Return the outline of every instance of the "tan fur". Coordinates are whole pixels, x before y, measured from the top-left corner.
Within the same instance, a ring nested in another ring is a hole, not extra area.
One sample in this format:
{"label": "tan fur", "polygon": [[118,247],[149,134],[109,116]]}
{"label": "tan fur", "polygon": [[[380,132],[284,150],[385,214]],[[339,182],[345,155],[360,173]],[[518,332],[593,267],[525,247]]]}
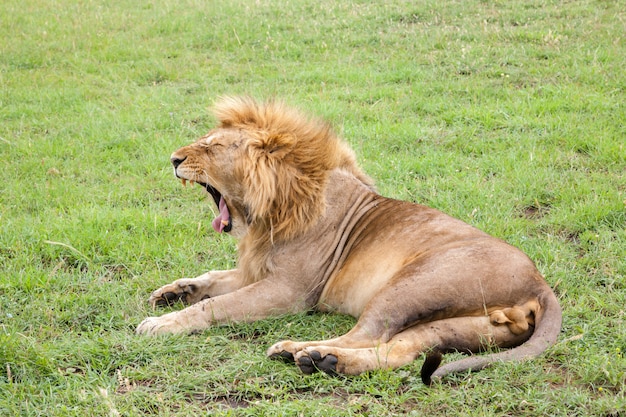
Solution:
{"label": "tan fur", "polygon": [[[310,119],[276,101],[260,104],[250,98],[226,97],[215,106],[219,126],[193,144],[180,149],[171,156],[177,177],[202,184],[227,206],[230,234],[239,239],[238,269],[227,271],[213,271],[192,279],[181,279],[154,292],[149,300],[154,306],[180,299],[192,305],[183,310],[144,320],[136,331],[147,334],[190,332],[231,321],[247,321],[313,308],[350,314],[360,319],[351,331],[334,339],[311,342],[280,342],[268,349],[268,355],[293,360],[306,374],[320,369],[329,373],[357,374],[372,369],[403,366],[423,352],[476,351],[492,346],[514,349],[495,354],[476,356],[449,364],[436,371],[434,377],[470,369],[477,370],[497,360],[519,360],[537,356],[556,341],[562,317],[557,300],[533,264],[521,251],[439,211],[418,205],[389,199],[376,194],[372,181],[358,167],[352,150],[332,132],[327,124]],[[428,382],[440,359],[428,360],[422,378]]]}

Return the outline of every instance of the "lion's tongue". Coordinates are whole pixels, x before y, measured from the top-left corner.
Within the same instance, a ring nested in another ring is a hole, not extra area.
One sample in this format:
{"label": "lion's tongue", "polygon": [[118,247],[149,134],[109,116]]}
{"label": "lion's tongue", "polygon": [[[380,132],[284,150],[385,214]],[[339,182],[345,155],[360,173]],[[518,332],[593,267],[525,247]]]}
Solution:
{"label": "lion's tongue", "polygon": [[213,220],[212,225],[215,231],[222,233],[225,227],[229,224],[230,220],[230,215],[227,206],[222,196],[220,199],[218,206],[219,211],[219,215]]}

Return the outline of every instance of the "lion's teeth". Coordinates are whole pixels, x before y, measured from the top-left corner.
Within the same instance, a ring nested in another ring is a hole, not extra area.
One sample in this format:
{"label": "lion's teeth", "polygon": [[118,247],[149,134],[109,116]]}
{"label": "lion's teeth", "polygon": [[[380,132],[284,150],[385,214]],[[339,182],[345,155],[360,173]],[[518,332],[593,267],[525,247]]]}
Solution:
{"label": "lion's teeth", "polygon": [[181,179],[182,185],[186,187],[186,183],[187,183],[186,179],[182,178]]}
{"label": "lion's teeth", "polygon": [[189,182],[192,187],[195,183],[195,181],[191,180]]}
{"label": "lion's teeth", "polygon": [[229,222],[229,221],[224,219],[222,220],[221,221],[221,222],[224,226],[228,226]]}

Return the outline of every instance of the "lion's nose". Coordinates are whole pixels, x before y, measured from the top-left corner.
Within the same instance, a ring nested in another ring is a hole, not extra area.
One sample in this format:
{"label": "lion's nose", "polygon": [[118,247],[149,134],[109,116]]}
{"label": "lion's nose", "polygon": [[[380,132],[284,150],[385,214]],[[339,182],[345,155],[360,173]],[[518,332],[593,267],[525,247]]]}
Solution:
{"label": "lion's nose", "polygon": [[174,167],[175,168],[177,168],[181,163],[185,161],[186,157],[181,158],[173,155],[170,160]]}

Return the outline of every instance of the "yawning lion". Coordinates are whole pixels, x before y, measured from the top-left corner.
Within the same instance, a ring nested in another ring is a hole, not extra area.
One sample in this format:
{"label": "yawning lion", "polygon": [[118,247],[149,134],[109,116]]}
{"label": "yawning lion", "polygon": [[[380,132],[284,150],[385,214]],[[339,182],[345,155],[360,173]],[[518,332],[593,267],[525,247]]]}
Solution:
{"label": "yawning lion", "polygon": [[[328,373],[357,374],[374,369],[399,367],[427,353],[421,376],[425,383],[452,372],[480,369],[496,361],[521,360],[536,356],[555,343],[561,327],[561,311],[556,297],[530,259],[519,250],[467,224],[426,206],[386,198],[376,193],[372,180],[361,171],[350,148],[324,123],[314,121],[276,100],[261,104],[250,98],[225,97],[214,107],[220,125],[195,142],[174,152],[171,159],[177,178],[201,185],[218,205],[213,227],[219,233],[228,233],[239,239],[238,269],[209,272],[192,279],[180,279],[153,292],[149,300],[153,307],[179,300],[192,305],[182,310],[143,320],[136,332],[150,334],[190,332],[229,322],[249,321],[312,309],[350,314],[359,320],[349,333],[329,340],[302,342],[282,341],[269,348],[267,355],[295,362],[305,374],[321,370]],[[437,369],[443,352],[476,352],[493,347],[512,349],[456,361]]]}

